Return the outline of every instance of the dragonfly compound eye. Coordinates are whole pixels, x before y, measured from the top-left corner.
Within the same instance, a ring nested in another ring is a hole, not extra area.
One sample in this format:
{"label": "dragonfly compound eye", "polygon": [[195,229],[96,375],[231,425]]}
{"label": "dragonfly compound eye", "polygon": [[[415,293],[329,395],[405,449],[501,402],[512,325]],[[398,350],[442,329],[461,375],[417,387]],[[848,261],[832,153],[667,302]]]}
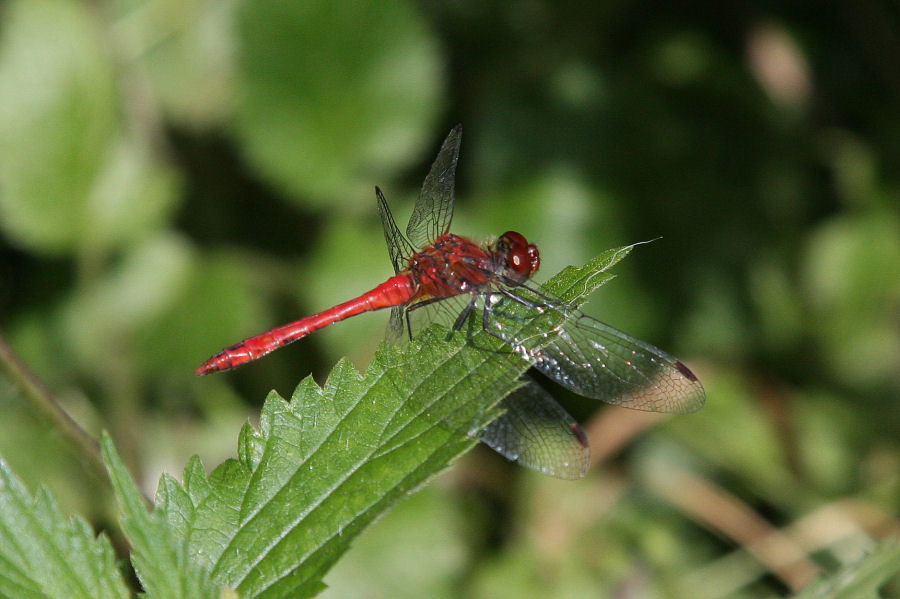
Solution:
{"label": "dragonfly compound eye", "polygon": [[515,274],[517,279],[523,281],[529,278],[538,270],[540,263],[539,253],[535,245],[528,243],[524,236],[514,231],[510,231],[503,234],[498,240],[497,249],[505,255],[506,265],[510,271]]}

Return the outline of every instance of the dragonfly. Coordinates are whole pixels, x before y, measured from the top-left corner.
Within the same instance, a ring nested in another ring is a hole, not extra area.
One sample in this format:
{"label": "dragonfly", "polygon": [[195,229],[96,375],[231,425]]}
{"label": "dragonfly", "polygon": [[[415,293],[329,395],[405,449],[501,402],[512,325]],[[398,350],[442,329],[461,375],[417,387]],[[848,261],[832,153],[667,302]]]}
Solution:
{"label": "dragonfly", "polygon": [[[404,235],[397,226],[382,192],[376,185],[376,199],[394,275],[381,284],[354,299],[239,342],[210,357],[195,370],[199,376],[238,367],[330,325],[361,313],[390,308],[388,338],[413,337],[413,315],[426,313],[426,322],[441,311],[453,319],[452,331],[459,331],[472,313],[480,308],[482,329],[551,380],[578,395],[637,410],[682,414],[696,411],[706,402],[702,383],[684,363],[660,349],[593,318],[557,298],[531,279],[540,267],[540,252],[522,234],[510,230],[484,245],[450,232],[462,130],[459,124],[448,134],[423,184]],[[472,435],[510,460],[556,478],[575,479],[585,476],[590,458],[588,438],[576,420],[536,381],[524,374],[519,388],[501,400],[501,416]],[[538,335],[521,332],[528,329],[517,325],[540,317],[552,309],[561,323]]]}

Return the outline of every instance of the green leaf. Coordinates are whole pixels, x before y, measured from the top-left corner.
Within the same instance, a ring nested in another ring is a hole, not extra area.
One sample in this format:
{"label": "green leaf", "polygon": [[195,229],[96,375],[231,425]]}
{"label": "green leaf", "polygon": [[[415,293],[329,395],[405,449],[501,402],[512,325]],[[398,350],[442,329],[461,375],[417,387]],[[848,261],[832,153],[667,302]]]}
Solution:
{"label": "green leaf", "polygon": [[869,598],[876,599],[880,596],[877,590],[892,577],[900,573],[900,542],[895,538],[883,542],[873,549],[867,556],[826,579],[819,580],[809,585],[796,595],[795,599],[856,599]]}
{"label": "green leaf", "polygon": [[[190,507],[190,502],[173,500],[162,502],[160,508],[153,512],[148,512],[142,495],[125,467],[110,438],[104,434],[101,444],[108,471],[123,513],[122,524],[126,535],[132,546],[132,563],[148,597],[157,597],[167,599],[217,598],[221,595],[220,589],[210,581],[208,572],[189,559],[186,544],[178,535],[178,520],[173,516]],[[168,480],[165,476],[160,485],[160,493],[169,488]],[[181,514],[184,519],[190,516],[190,511]],[[93,596],[89,594],[77,594],[72,596]]]}
{"label": "green leaf", "polygon": [[592,292],[613,279],[616,276],[606,271],[626,257],[638,243],[610,249],[593,259],[582,267],[570,266],[544,284],[544,289],[563,301],[577,305],[583,304]]}
{"label": "green leaf", "polygon": [[397,506],[393,512],[380,520],[355,542],[353,547],[329,573],[326,578],[329,588],[326,594],[331,598],[352,597],[389,597],[393,599],[449,599],[459,596],[458,583],[460,576],[469,576],[471,565],[468,555],[472,549],[473,533],[488,515],[458,502],[460,490],[451,485],[429,485]]}
{"label": "green leaf", "polygon": [[112,62],[105,54],[102,40],[87,5],[70,1],[17,0],[2,7],[2,42],[0,46],[0,227],[21,245],[44,251],[62,251],[71,249],[91,230],[83,215],[94,181],[108,156],[118,121]]}
{"label": "green leaf", "polygon": [[242,100],[237,109],[235,132],[249,159],[263,175],[302,198],[331,206],[371,192],[372,174],[390,171],[417,158],[431,134],[426,127],[440,111],[440,73],[436,45],[415,5],[406,1],[379,3],[339,3],[322,0],[299,2],[259,0],[242,4],[239,17],[239,36],[242,49],[238,65]]}
{"label": "green leaf", "polygon": [[152,144],[139,136],[143,133],[123,130],[115,77],[116,64],[96,16],[86,4],[68,1],[20,0],[5,4],[0,20],[3,26],[0,48],[0,229],[22,247],[50,254],[87,250],[98,252],[131,241],[138,235],[164,222],[176,205],[177,178],[173,170],[148,149]]}
{"label": "green leaf", "polygon": [[[494,406],[517,385],[518,376],[529,366],[511,353],[478,349],[497,340],[483,332],[447,337],[446,331],[431,327],[407,348],[381,347],[364,375],[345,360],[338,363],[322,389],[309,377],[300,382],[288,403],[273,391],[264,404],[258,430],[245,425],[238,440],[238,459],[224,462],[207,477],[196,457],[186,466],[182,486],[164,475],[157,495],[157,512],[170,523],[171,534],[141,532],[144,527],[128,523],[129,537],[142,534],[135,542],[136,566],[145,584],[150,583],[149,557],[136,558],[171,542],[175,548],[162,553],[168,570],[179,565],[181,547],[186,547],[188,563],[209,573],[211,580],[238,591],[241,597],[307,597],[323,589],[322,577],[360,532],[393,505],[418,488],[476,442],[470,435],[497,416]],[[626,255],[631,247],[609,251],[583,268],[568,268],[545,286],[566,301],[578,301],[612,276],[603,271]],[[137,499],[130,498],[127,511],[136,522],[149,521]],[[549,310],[539,322],[525,323],[526,327],[551,326],[558,313]],[[119,496],[129,490],[117,482]]]}
{"label": "green leaf", "polygon": [[19,479],[13,474],[4,460],[0,459],[0,596],[18,599],[39,598],[69,599],[73,597],[110,598],[124,598],[130,596],[115,562],[115,556],[109,540],[102,534],[96,537],[88,524],[79,517],[65,519],[47,490],[40,489],[33,498]]}

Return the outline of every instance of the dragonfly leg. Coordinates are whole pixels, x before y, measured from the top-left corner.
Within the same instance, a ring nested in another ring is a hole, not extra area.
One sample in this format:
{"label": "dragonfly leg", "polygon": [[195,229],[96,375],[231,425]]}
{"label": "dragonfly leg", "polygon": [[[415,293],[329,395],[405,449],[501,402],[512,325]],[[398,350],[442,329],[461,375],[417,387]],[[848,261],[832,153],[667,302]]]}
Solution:
{"label": "dragonfly leg", "polygon": [[465,308],[460,314],[456,320],[453,326],[452,330],[456,332],[460,331],[472,310],[474,309],[478,295],[473,294],[469,302]]}
{"label": "dragonfly leg", "polygon": [[485,332],[509,345],[510,341],[492,330],[489,325],[490,317],[493,311],[493,304],[490,300],[490,294],[485,294],[484,308],[482,314],[482,327]]}
{"label": "dragonfly leg", "polygon": [[519,296],[516,294],[500,286],[499,292],[506,297],[529,308],[533,309],[537,309],[541,307],[541,304],[538,304]]}
{"label": "dragonfly leg", "polygon": [[[484,309],[482,315],[482,328],[488,334],[498,339],[519,354],[522,347],[517,347],[516,342],[491,329],[490,322],[494,309],[494,303],[490,301],[491,292],[485,295]],[[498,293],[528,307],[540,310],[543,305],[533,303],[512,293],[505,289],[500,288]]]}
{"label": "dragonfly leg", "polygon": [[410,314],[413,310],[424,307],[431,304],[447,299],[442,297],[437,297],[420,301],[407,307],[405,311],[405,317],[408,333],[410,340],[413,338]]}
{"label": "dragonfly leg", "polygon": [[502,294],[519,303],[533,309],[539,308],[545,306],[563,306],[568,304],[558,299],[547,295],[536,289],[534,289],[524,284],[521,284],[516,287],[523,287],[541,299],[542,303],[533,302],[522,297],[506,288],[501,287],[499,290]]}

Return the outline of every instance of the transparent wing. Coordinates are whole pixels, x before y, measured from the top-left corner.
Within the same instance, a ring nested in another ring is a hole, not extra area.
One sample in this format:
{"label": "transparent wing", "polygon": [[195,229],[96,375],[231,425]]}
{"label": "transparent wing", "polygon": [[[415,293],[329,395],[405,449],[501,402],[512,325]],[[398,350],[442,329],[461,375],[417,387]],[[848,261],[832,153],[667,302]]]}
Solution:
{"label": "transparent wing", "polygon": [[445,140],[424,182],[406,230],[408,239],[417,247],[425,247],[450,230],[453,211],[455,176],[459,154],[462,131],[462,126],[458,124],[451,131]]}
{"label": "transparent wing", "polygon": [[507,396],[500,405],[506,410],[501,416],[479,432],[478,439],[508,459],[547,475],[565,479],[578,479],[583,477],[589,465],[590,453],[586,436],[577,422],[544,390],[529,378],[526,385]]}
{"label": "transparent wing", "polygon": [[[519,301],[506,297],[489,305],[485,315],[485,325],[490,333],[506,342],[515,352],[552,380],[580,395],[612,404],[640,410],[671,413],[688,413],[698,410],[705,402],[705,392],[697,377],[679,360],[658,348],[588,316],[568,305],[547,301],[547,295],[539,288],[516,287],[508,289]],[[518,332],[533,319],[540,318],[552,310],[563,317],[560,324],[527,336]]]}
{"label": "transparent wing", "polygon": [[405,311],[400,307],[395,307],[391,309],[385,337],[389,344],[397,344],[408,340],[405,330]]}
{"label": "transparent wing", "polygon": [[415,252],[415,250],[408,240],[402,234],[397,226],[384,196],[379,187],[375,187],[378,208],[382,223],[386,243],[390,258],[396,274],[402,270],[407,266],[407,262]]}
{"label": "transparent wing", "polygon": [[389,342],[396,343],[414,338],[426,328],[432,324],[436,324],[448,329],[452,329],[458,318],[462,314],[470,300],[470,294],[462,294],[455,296],[428,300],[412,304],[392,308],[386,336]]}
{"label": "transparent wing", "polygon": [[[415,252],[414,248],[398,228],[383,194],[380,188],[376,186],[376,195],[379,214],[381,218],[387,248],[395,274],[406,268],[409,260]],[[386,334],[387,341],[394,343],[402,341],[405,337],[405,307],[392,307]]]}

